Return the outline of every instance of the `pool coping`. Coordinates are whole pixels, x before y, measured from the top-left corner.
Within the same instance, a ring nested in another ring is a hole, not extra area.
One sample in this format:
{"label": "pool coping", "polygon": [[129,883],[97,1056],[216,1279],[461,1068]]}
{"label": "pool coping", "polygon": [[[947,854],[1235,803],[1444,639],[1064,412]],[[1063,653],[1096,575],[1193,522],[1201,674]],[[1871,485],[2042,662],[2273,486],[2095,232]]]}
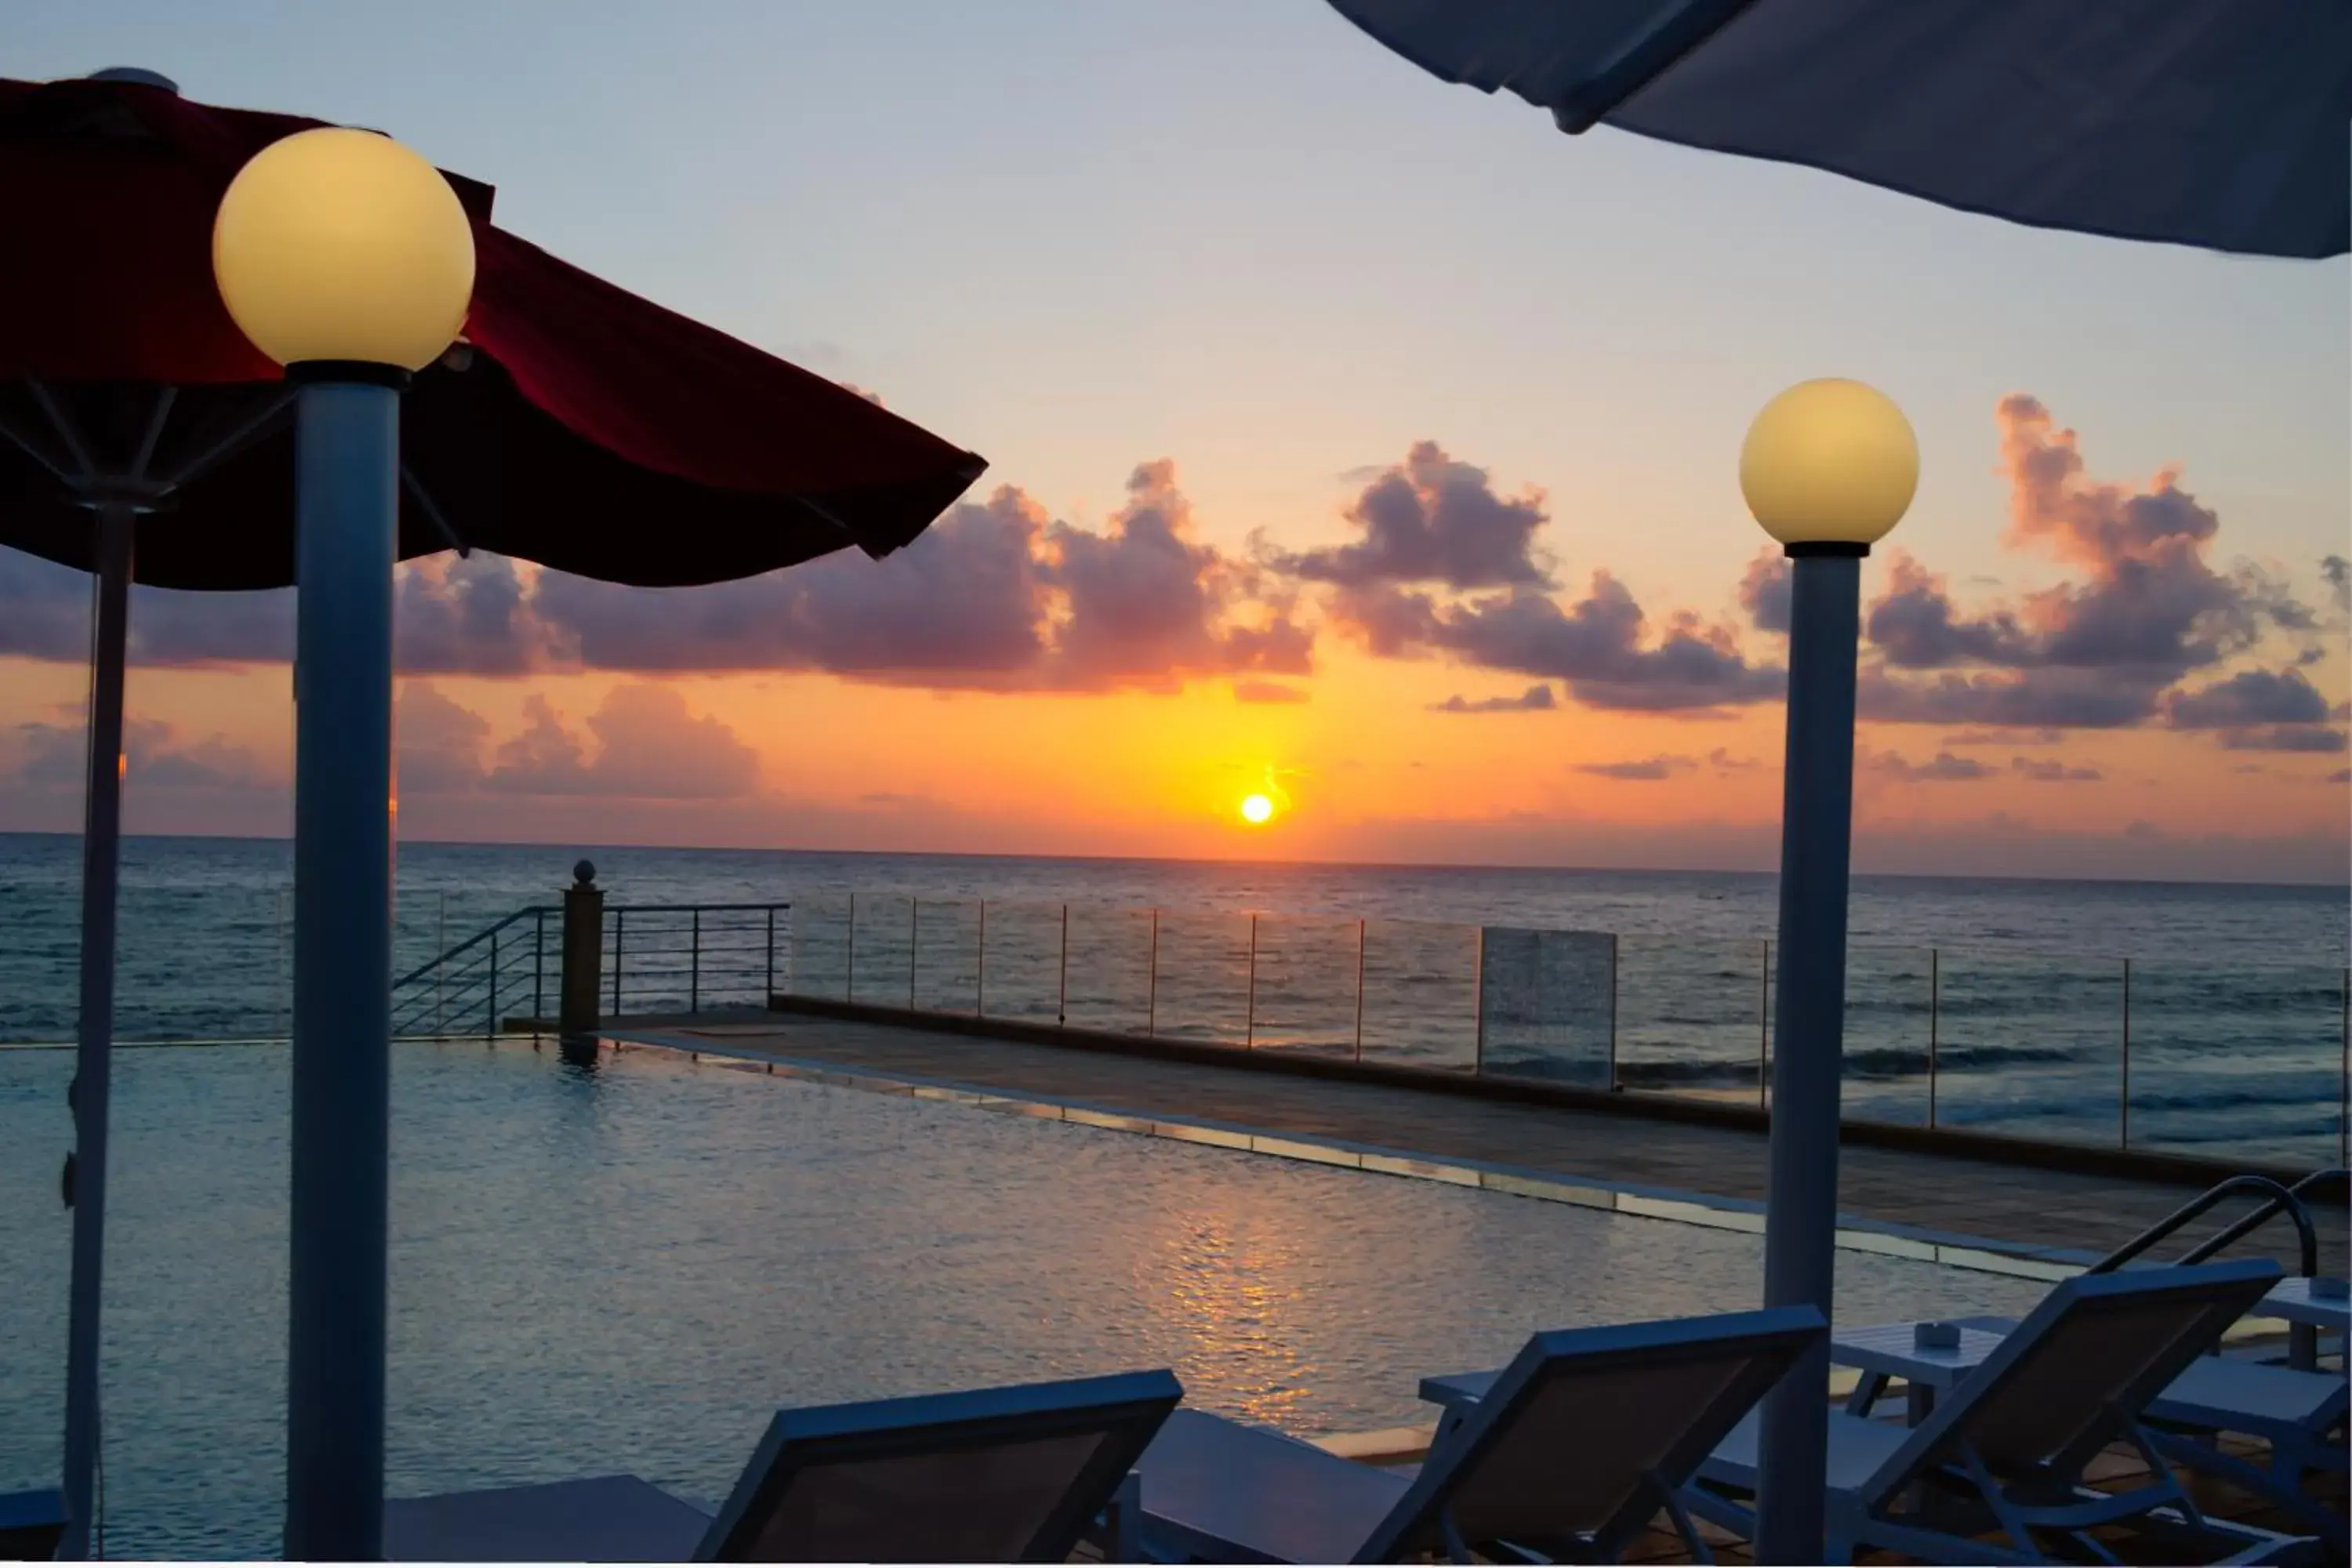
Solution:
{"label": "pool coping", "polygon": [[[759,1066],[773,1075],[844,1089],[897,1095],[1381,1174],[1475,1188],[1594,1210],[1757,1235],[1764,1232],[1766,1205],[1757,1201],[1497,1163],[1443,1157],[1333,1138],[1268,1133],[1244,1125],[1202,1118],[1143,1111],[1032,1091],[1010,1092],[999,1088],[767,1051],[688,1030],[605,1030],[596,1037],[618,1046],[646,1047]],[[1852,1215],[1839,1216],[1837,1248],[2047,1282],[2063,1280],[2099,1259],[2089,1250],[2033,1245]]]}

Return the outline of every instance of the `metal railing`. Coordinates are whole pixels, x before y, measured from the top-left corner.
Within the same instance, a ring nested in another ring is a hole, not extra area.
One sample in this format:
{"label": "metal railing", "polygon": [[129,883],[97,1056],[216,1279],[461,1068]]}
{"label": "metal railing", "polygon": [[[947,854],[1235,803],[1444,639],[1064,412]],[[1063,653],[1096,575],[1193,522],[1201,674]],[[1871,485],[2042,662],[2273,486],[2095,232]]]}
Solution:
{"label": "metal railing", "polygon": [[540,1017],[555,994],[557,935],[561,928],[561,909],[552,906],[531,906],[517,910],[393,981],[392,1031],[395,1038],[494,1037],[507,1032],[507,1019],[515,1013]]}
{"label": "metal railing", "polygon": [[698,1012],[719,1006],[766,1006],[780,976],[791,903],[782,902],[607,906],[604,921],[601,1005],[606,1016],[670,1012]]}
{"label": "metal railing", "polygon": [[[599,1002],[604,1015],[701,1011],[715,1006],[765,1006],[775,989],[786,933],[778,921],[792,906],[781,902],[607,906],[602,928]],[[519,909],[394,981],[394,1035],[401,1039],[503,1035],[514,1020],[546,1020],[553,1015],[561,990],[562,907],[545,904]]]}
{"label": "metal railing", "polygon": [[[1211,1044],[1768,1105],[1772,1049],[1773,947],[1766,941],[1691,941],[1568,931],[855,893],[797,899],[782,988],[786,994]],[[1850,1118],[2297,1164],[2343,1161],[2352,1090],[2352,972],[2338,966],[2239,969],[2021,953],[1860,945],[1849,950],[1844,1099]]]}

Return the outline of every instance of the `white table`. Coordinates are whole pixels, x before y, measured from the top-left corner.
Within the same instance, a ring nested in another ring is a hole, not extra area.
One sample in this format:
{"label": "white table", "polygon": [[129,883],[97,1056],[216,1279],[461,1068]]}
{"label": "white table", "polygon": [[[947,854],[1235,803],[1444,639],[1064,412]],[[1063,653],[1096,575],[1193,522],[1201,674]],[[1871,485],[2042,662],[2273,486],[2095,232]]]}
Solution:
{"label": "white table", "polygon": [[2326,1297],[2315,1296],[2312,1289],[2316,1280],[2294,1276],[2284,1280],[2266,1295],[2255,1314],[2277,1318],[2295,1324],[2344,1334],[2352,1321],[2352,1302],[2341,1296]]}
{"label": "white table", "polygon": [[2007,1327],[1979,1320],[1959,1322],[1958,1345],[1948,1347],[1921,1347],[1915,1340],[1916,1323],[1908,1322],[1832,1330],[1831,1354],[1832,1363],[1858,1368],[1864,1374],[1847,1402],[1848,1414],[1866,1417],[1892,1378],[1901,1377],[1907,1385],[1910,1425],[1918,1425],[1932,1410],[1936,1396],[1955,1385],[1999,1346]]}

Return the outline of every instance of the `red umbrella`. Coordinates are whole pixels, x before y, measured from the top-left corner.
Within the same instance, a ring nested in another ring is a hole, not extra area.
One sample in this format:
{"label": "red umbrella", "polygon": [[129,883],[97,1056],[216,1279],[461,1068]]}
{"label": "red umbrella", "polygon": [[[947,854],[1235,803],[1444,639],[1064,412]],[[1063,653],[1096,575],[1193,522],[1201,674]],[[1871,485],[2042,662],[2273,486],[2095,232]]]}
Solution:
{"label": "red umbrella", "polygon": [[[789,565],[853,543],[877,557],[906,544],[971,485],[985,463],[849,390],[616,288],[490,225],[490,188],[451,176],[476,225],[477,286],[463,353],[420,374],[404,402],[404,556],[464,544],[605,580],[652,585],[715,582]],[[192,103],[160,87],[92,79],[38,84],[0,80],[0,204],[18,217],[0,266],[0,428],[20,439],[0,444],[0,542],[86,569],[95,564],[94,532],[77,480],[132,467],[163,386],[174,387],[145,475],[173,477],[242,432],[243,442],[181,480],[167,510],[146,515],[136,532],[136,579],[157,585],[226,590],[292,582],[290,422],[278,415],[281,372],[246,340],[223,307],[211,268],[211,224],[224,189],[255,151],[320,121]],[[74,432],[69,440],[37,403],[44,391]]]}
{"label": "red umbrella", "polygon": [[[256,350],[226,313],[212,269],[212,226],[225,190],[257,151],[321,121],[192,103],[149,72],[49,83],[0,81],[0,205],[13,219],[0,258],[0,542],[100,574],[84,880],[79,1039],[73,1096],[78,1145],[66,1179],[75,1215],[66,1444],[67,1556],[87,1556],[94,1458],[124,646],[129,581],[182,588],[248,590],[293,583],[296,503],[291,398],[278,366]],[[650,585],[710,583],[783,567],[854,544],[877,558],[908,542],[971,484],[985,463],[854,393],[610,285],[490,225],[491,188],[447,175],[475,227],[476,284],[464,342],[416,378],[403,401],[399,554],[481,548],[608,581]]]}

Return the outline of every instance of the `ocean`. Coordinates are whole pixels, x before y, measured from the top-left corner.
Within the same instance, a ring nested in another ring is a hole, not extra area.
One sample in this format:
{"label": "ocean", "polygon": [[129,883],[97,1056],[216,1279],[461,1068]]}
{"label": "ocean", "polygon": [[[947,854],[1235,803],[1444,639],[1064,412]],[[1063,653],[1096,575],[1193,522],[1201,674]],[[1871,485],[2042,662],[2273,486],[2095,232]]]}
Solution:
{"label": "ocean", "polygon": [[[621,1012],[684,1005],[687,916],[654,914],[651,906],[792,903],[791,910],[702,917],[700,1002],[759,1002],[769,988],[1274,1049],[1306,1050],[1757,1102],[1768,1080],[1774,879],[1767,875],[414,844],[400,849],[396,971],[408,971],[520,907],[552,905],[584,856],[609,896],[606,972],[622,971]],[[1858,877],[1852,897],[1846,1103],[1849,1115],[2305,1165],[2340,1161],[2344,1131],[2347,906],[2344,889]],[[199,1042],[283,1035],[289,993],[290,845],[279,840],[131,838],[123,847],[117,1034],[123,1040]],[[0,836],[0,1045],[66,1041],[73,1035],[79,844],[69,836]],[[537,978],[494,998],[496,1015],[552,1005],[552,922]]]}

